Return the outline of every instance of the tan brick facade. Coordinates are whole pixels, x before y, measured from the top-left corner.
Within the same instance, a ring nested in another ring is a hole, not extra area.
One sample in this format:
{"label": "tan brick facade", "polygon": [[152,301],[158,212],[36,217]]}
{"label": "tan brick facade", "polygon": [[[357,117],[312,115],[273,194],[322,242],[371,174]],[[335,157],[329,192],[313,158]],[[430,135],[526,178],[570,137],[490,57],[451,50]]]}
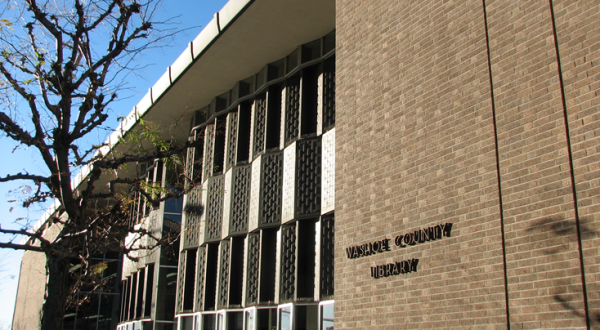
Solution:
{"label": "tan brick facade", "polygon": [[[336,248],[336,329],[380,328],[385,329],[419,328],[528,329],[585,328],[599,326],[599,211],[598,68],[600,30],[599,5],[591,1],[484,1],[413,2],[403,1],[337,1],[336,16],[337,35]],[[443,223],[453,223],[452,236],[403,248],[391,243],[390,252],[348,259],[345,248],[387,238],[393,243],[396,236]],[[371,276],[370,267],[417,258],[419,271],[376,279]],[[555,44],[553,24],[559,39]]]}
{"label": "tan brick facade", "polygon": [[600,8],[597,3],[584,1],[557,1],[554,5],[567,112],[573,162],[578,212],[581,230],[583,261],[585,272],[586,290],[592,327],[598,327],[600,319],[600,272],[599,265],[600,259],[598,234],[600,230],[600,149],[599,129],[600,121],[599,100],[600,78],[600,70],[598,66],[600,59],[600,35],[598,31],[598,22],[600,22]]}
{"label": "tan brick facade", "polygon": [[[187,156],[186,172],[196,188],[168,211],[166,201],[160,208],[138,214],[154,229],[183,227],[178,263],[175,256],[156,253],[136,263],[126,261],[122,272],[120,330],[143,326],[159,330],[175,326],[180,330],[233,329],[407,329],[600,329],[600,0],[301,0],[231,0],[166,73],[169,83],[157,83],[135,111],[144,108],[145,118],[166,124],[168,115],[194,127],[178,138],[195,141]],[[14,325],[35,326],[42,300],[32,300],[36,308],[29,310],[31,297],[43,295],[43,288],[28,285],[40,277],[21,278]],[[143,175],[167,183],[168,173],[157,161]],[[26,252],[21,274],[34,271],[39,257]]]}

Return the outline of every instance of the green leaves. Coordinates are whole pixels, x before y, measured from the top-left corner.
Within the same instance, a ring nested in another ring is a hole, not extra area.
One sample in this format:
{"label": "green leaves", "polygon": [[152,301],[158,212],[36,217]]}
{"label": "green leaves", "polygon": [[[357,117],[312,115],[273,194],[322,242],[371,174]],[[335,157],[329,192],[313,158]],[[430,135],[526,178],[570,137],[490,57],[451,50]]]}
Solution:
{"label": "green leaves", "polygon": [[101,275],[105,269],[106,270],[108,267],[108,266],[106,262],[101,262],[97,264],[92,266],[91,269],[92,273],[96,275]]}

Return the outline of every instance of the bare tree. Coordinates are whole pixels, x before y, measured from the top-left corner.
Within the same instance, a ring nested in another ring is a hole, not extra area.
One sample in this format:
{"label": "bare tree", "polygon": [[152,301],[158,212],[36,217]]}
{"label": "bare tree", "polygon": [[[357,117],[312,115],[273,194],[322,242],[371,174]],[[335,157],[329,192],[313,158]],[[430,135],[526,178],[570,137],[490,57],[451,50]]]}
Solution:
{"label": "bare tree", "polygon": [[[22,203],[25,208],[52,199],[60,201],[60,215],[51,219],[62,228],[56,237],[45,237],[42,231],[0,229],[4,233],[23,235],[33,240],[38,244],[19,244],[14,241],[0,242],[0,247],[35,251],[46,254],[47,283],[45,300],[42,313],[42,329],[62,329],[65,306],[69,292],[69,271],[71,260],[77,260],[86,267],[89,256],[114,250],[126,254],[132,250],[134,246],[124,244],[125,237],[133,233],[142,236],[152,235],[148,230],[134,226],[128,219],[128,192],[140,193],[148,203],[156,205],[161,201],[182,194],[183,190],[157,191],[136,177],[119,177],[119,170],[123,165],[162,159],[173,159],[178,167],[177,156],[187,147],[173,145],[155,138],[152,150],[140,149],[128,154],[104,156],[97,151],[103,146],[91,143],[90,134],[102,128],[108,117],[108,106],[117,99],[117,92],[122,86],[122,75],[138,54],[163,36],[156,33],[152,15],[156,8],[154,1],[126,0],[26,0],[18,18],[0,20],[0,103],[0,133],[17,143],[35,149],[43,162],[47,174],[28,172],[0,174],[0,182],[29,181],[33,188]],[[89,167],[89,173],[83,182],[76,187],[72,183],[74,175],[83,167]],[[107,170],[113,174],[109,190],[98,188],[100,178]],[[153,237],[156,244],[170,244],[171,238]],[[138,249],[151,247],[137,244]]]}

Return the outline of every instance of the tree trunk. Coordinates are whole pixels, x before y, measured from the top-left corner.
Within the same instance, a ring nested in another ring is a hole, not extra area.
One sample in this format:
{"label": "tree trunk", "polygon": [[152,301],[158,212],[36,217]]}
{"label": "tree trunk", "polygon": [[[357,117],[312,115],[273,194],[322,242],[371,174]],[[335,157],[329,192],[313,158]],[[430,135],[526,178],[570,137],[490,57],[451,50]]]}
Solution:
{"label": "tree trunk", "polygon": [[46,255],[47,259],[46,270],[47,268],[47,277],[45,301],[42,310],[42,319],[41,330],[59,330],[63,329],[63,323],[68,286],[69,263],[69,259],[48,255]]}

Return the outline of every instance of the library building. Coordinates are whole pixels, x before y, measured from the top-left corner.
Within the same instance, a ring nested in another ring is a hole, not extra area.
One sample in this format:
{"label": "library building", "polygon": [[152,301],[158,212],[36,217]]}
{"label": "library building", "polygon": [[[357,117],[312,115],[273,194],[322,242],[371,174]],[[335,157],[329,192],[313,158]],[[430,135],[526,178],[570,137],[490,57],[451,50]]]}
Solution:
{"label": "library building", "polygon": [[[498,0],[399,1],[395,0],[230,0],[190,44],[107,141],[118,149],[118,140],[142,120],[175,128],[177,141],[193,143],[183,158],[189,193],[152,209],[141,200],[131,219],[151,230],[180,232],[177,247],[138,252],[137,261],[121,256],[99,256],[116,260],[114,292],[98,295],[95,310],[74,311],[65,317],[65,329],[177,330],[480,329],[600,329],[600,2],[565,0],[524,1]],[[183,175],[159,162],[138,165],[136,175],[166,186]],[[36,310],[22,301],[36,290],[22,271],[13,325],[23,324]],[[33,271],[32,252],[25,252],[22,268]]]}

